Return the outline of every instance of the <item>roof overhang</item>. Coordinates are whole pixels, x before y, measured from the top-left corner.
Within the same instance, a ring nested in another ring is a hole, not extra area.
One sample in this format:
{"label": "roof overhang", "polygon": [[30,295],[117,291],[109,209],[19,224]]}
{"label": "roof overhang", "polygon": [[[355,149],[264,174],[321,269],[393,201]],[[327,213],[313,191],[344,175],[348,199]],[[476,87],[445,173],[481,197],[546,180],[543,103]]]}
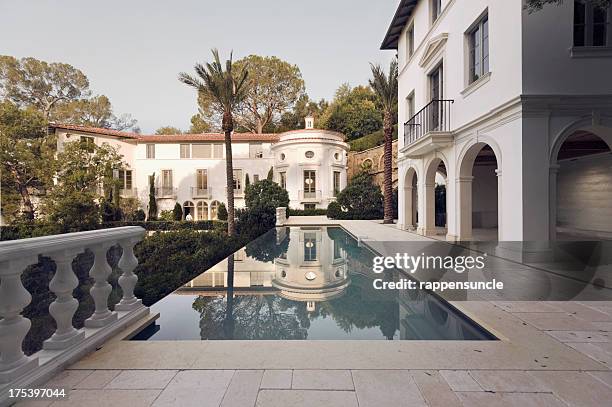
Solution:
{"label": "roof overhang", "polygon": [[402,31],[418,2],[418,0],[401,0],[385,36],[380,48],[382,50],[397,50],[400,36]]}

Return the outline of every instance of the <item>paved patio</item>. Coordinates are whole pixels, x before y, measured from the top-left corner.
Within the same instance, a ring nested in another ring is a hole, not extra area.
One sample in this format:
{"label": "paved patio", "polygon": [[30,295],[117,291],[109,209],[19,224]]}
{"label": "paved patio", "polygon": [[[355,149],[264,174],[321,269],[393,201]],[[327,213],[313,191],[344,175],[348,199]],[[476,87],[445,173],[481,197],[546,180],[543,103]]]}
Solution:
{"label": "paved patio", "polygon": [[[65,387],[71,389],[69,400],[35,402],[39,406],[192,406],[399,406],[605,406],[612,401],[612,301],[584,302],[551,302],[483,301],[450,302],[497,336],[499,341],[159,341],[137,342],[115,339],[55,377],[43,387]],[[340,221],[341,225],[354,235],[373,245],[375,241],[426,241],[426,238],[368,221]],[[335,224],[316,218],[303,219],[291,217],[291,225]],[[517,270],[527,266],[516,264]]]}

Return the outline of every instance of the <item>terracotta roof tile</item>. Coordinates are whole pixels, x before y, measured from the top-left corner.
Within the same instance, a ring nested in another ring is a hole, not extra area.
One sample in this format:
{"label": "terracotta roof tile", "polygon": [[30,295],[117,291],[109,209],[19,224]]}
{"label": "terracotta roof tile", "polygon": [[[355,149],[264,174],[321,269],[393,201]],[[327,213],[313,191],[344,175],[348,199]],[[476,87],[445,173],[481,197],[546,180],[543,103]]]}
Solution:
{"label": "terracotta roof tile", "polygon": [[[111,136],[123,138],[135,139],[142,142],[153,142],[157,143],[170,142],[186,142],[209,141],[224,141],[224,133],[181,134],[169,135],[143,135],[135,133],[119,131],[110,129],[85,126],[68,124],[60,124],[54,123],[49,125],[50,128],[66,130],[80,131],[87,133]],[[249,141],[272,142],[277,142],[280,137],[276,134],[235,133],[231,136],[233,141]]]}

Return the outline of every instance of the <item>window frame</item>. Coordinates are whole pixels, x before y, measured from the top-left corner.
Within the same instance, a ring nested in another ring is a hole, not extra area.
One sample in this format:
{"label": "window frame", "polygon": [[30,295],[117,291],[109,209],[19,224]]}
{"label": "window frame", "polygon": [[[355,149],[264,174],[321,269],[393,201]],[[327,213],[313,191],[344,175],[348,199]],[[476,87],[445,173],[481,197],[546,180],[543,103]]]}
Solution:
{"label": "window frame", "polygon": [[442,13],[442,0],[430,0],[431,19],[431,23],[432,25],[438,20]]}
{"label": "window frame", "polygon": [[[476,82],[490,73],[490,26],[488,13],[487,9],[466,32],[467,54],[467,84],[468,86]],[[478,39],[478,45],[476,45],[476,39]]]}
{"label": "window frame", "polygon": [[[179,146],[180,152],[179,157],[182,159],[190,159],[191,157],[191,144],[181,143]],[[184,153],[184,147],[186,147],[186,154],[182,154]]]}
{"label": "window frame", "polygon": [[[595,23],[595,12],[598,8],[593,5],[591,1],[587,0],[574,0],[573,5],[572,34],[572,46],[576,48],[584,48],[588,47],[599,48],[612,47],[612,7],[610,7],[604,11],[606,20],[602,23]],[[602,39],[604,43],[595,45],[595,31],[596,26],[603,26],[604,30]],[[576,20],[576,9],[578,5],[582,6],[584,9],[584,20],[579,24]],[[577,44],[577,27],[582,27],[582,33],[581,44]]]}
{"label": "window frame", "polygon": [[414,54],[415,46],[414,48],[415,42],[414,22],[412,22],[409,26],[406,32],[406,61],[410,60]]}
{"label": "window frame", "polygon": [[155,159],[156,157],[156,144],[152,143],[148,143],[145,145],[146,153],[146,159]]}

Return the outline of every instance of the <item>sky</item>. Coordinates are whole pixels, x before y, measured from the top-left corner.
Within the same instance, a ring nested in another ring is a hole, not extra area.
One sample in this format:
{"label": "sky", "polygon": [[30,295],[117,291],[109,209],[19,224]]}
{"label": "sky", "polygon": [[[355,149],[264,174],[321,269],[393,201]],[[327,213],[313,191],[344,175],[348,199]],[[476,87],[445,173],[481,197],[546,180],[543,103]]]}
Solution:
{"label": "sky", "polygon": [[28,56],[47,61],[68,63],[83,71],[88,76],[93,93],[104,94],[110,98],[116,114],[130,113],[136,119],[143,133],[153,133],[158,127],[169,125],[188,130],[190,117],[197,111],[195,92],[176,79],[179,72],[193,72],[193,63],[209,61],[211,48],[218,48],[224,58],[233,50],[235,60],[250,54],[278,57],[298,66],[304,78],[308,95],[313,99],[331,99],[340,84],[347,82],[353,86],[366,83],[370,75],[369,62],[387,64],[394,55],[394,51],[380,51],[379,46],[400,0],[216,0],[103,0],[0,0],[0,54],[21,57]]}

